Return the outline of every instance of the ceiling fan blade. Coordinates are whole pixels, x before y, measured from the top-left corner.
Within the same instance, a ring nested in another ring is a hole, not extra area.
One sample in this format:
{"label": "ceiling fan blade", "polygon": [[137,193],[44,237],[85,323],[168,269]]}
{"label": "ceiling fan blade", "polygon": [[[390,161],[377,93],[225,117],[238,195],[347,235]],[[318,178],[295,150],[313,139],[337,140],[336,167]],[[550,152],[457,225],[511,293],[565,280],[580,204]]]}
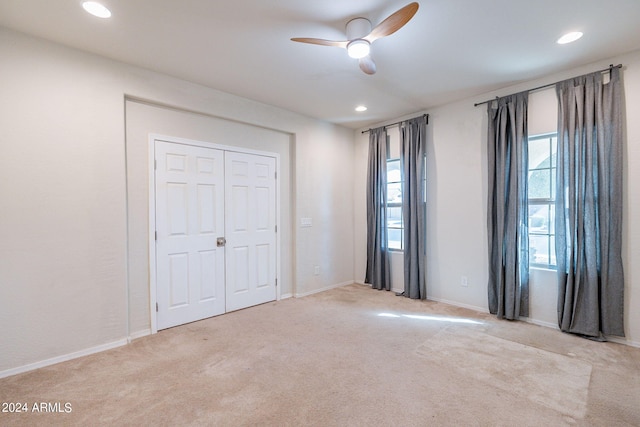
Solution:
{"label": "ceiling fan blade", "polygon": [[370,42],[370,43],[378,39],[392,34],[404,26],[416,13],[419,7],[418,2],[413,2],[395,12],[388,17],[374,28],[364,39]]}
{"label": "ceiling fan blade", "polygon": [[361,70],[365,73],[369,75],[372,75],[376,73],[377,69],[375,62],[373,60],[370,55],[368,55],[364,57],[359,59],[359,66]]}
{"label": "ceiling fan blade", "polygon": [[346,48],[349,41],[336,41],[314,38],[291,38],[292,41],[297,42],[312,44],[327,46],[333,46],[337,47]]}

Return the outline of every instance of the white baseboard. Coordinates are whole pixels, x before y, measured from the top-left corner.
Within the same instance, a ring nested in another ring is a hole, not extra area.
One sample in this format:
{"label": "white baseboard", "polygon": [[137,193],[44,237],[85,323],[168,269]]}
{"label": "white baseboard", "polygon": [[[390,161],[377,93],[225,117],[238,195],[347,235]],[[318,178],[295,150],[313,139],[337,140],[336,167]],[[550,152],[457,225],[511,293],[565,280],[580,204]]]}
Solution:
{"label": "white baseboard", "polygon": [[128,341],[129,343],[136,339],[151,335],[153,330],[149,329],[145,329],[140,331],[134,332],[129,335]]}
{"label": "white baseboard", "polygon": [[427,300],[435,301],[449,305],[467,309],[483,313],[489,313],[488,309],[481,307],[465,304],[444,299],[438,298],[434,298],[427,295]]}
{"label": "white baseboard", "polygon": [[303,293],[295,293],[295,298],[299,298],[311,295],[329,290],[340,287],[356,283],[352,280],[332,285],[311,291]]}
{"label": "white baseboard", "polygon": [[286,293],[288,294],[284,294],[280,296],[280,300],[291,298],[293,297],[293,294],[291,293]]}
{"label": "white baseboard", "polygon": [[526,322],[527,323],[535,324],[536,325],[554,329],[559,330],[560,330],[557,324],[556,324],[549,322],[534,319],[528,318],[521,318],[521,320]]}
{"label": "white baseboard", "polygon": [[60,356],[37,362],[11,369],[0,371],[0,378],[3,378],[30,371],[59,363],[100,352],[127,345],[127,339],[123,339],[108,343]]}
{"label": "white baseboard", "polygon": [[[404,292],[404,289],[402,288],[394,288],[392,287],[390,291],[396,293],[400,293]],[[362,285],[366,286],[371,287],[371,284],[366,283],[363,281],[354,281],[353,283],[355,284]]]}
{"label": "white baseboard", "polygon": [[610,336],[605,336],[607,340],[608,341],[620,344],[627,345],[633,347],[640,348],[640,342],[633,341],[627,340],[625,338]]}

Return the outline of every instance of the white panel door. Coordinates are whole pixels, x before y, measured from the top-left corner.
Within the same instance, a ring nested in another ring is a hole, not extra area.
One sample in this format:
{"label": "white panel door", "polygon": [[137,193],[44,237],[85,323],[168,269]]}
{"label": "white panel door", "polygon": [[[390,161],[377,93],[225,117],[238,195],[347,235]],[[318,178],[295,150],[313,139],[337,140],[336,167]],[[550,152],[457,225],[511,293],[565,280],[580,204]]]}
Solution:
{"label": "white panel door", "polygon": [[275,300],[276,296],[276,197],[275,158],[235,152],[225,152],[225,217],[226,257],[226,310],[231,311]]}
{"label": "white panel door", "polygon": [[155,158],[156,162],[155,183],[156,223],[157,234],[156,249],[156,273],[157,329],[163,329],[217,315],[225,312],[225,258],[224,247],[217,247],[217,237],[224,237],[224,151],[169,142],[155,141]]}

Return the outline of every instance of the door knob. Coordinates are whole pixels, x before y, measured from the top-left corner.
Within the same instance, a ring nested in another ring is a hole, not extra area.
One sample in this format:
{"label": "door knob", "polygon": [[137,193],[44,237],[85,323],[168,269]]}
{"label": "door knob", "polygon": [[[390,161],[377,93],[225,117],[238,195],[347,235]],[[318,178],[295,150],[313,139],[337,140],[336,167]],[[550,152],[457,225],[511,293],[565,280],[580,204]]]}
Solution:
{"label": "door knob", "polygon": [[226,239],[223,237],[218,237],[217,240],[217,247],[224,247],[226,243]]}

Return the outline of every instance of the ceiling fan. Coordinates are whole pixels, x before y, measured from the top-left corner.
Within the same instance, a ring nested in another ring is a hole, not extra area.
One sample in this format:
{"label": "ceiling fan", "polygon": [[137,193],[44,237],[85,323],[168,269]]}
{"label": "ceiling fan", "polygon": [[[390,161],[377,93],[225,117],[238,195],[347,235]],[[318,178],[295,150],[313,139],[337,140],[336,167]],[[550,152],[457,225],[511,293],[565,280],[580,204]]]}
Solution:
{"label": "ceiling fan", "polygon": [[369,53],[371,44],[377,39],[391,35],[404,26],[415,14],[419,7],[418,2],[413,2],[398,10],[389,16],[374,28],[371,28],[371,22],[365,18],[355,18],[349,21],[346,25],[346,33],[348,41],[336,41],[314,38],[292,38],[291,41],[327,46],[333,46],[347,49],[349,56],[359,59],[359,66],[362,71],[370,75],[375,73],[377,69],[375,64]]}

